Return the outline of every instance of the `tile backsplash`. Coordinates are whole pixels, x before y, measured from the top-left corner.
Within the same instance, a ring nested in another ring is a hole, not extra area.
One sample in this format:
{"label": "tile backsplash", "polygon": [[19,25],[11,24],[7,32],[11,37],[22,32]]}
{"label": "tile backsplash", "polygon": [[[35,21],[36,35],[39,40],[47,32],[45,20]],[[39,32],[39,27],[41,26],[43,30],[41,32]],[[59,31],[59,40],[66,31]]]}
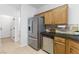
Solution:
{"label": "tile backsplash", "polygon": [[72,31],[79,31],[79,24],[69,24],[68,27],[69,30]]}
{"label": "tile backsplash", "polygon": [[53,31],[51,30],[55,31],[55,29],[58,29],[64,31],[70,31],[74,32],[75,31],[79,31],[79,24],[70,24],[66,25],[45,25],[46,30]]}
{"label": "tile backsplash", "polygon": [[45,25],[46,30],[53,31],[55,30],[56,26],[57,25]]}

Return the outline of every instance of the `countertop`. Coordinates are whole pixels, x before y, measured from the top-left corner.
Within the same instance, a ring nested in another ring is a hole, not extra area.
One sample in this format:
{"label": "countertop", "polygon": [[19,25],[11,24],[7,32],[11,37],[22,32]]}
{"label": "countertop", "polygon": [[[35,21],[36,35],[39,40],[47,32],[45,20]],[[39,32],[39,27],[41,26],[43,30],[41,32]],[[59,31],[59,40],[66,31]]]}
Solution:
{"label": "countertop", "polygon": [[68,39],[78,40],[79,42],[79,34],[77,33],[78,34],[66,33],[61,33],[57,32],[56,31],[55,36],[62,37]]}
{"label": "countertop", "polygon": [[41,32],[42,36],[44,36],[54,39],[54,37],[55,33],[53,32]]}
{"label": "countertop", "polygon": [[[71,32],[43,32],[41,33],[44,36],[54,39],[55,36],[62,37],[62,38],[66,38],[66,39],[73,39],[73,40],[78,40],[79,41],[79,32],[75,32],[75,33],[73,32],[71,33]],[[74,33],[74,34],[73,34]]]}

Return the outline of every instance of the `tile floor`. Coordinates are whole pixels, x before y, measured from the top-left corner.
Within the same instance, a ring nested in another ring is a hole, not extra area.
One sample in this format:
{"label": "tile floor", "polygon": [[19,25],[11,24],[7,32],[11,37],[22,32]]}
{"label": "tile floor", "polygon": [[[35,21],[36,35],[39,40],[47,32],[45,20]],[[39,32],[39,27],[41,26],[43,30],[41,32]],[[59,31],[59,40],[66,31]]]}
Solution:
{"label": "tile floor", "polygon": [[0,54],[47,54],[47,53],[41,50],[37,51],[28,46],[24,47],[20,47],[20,45],[16,43],[15,43],[9,38],[4,38],[6,39],[1,39],[2,41],[2,46],[0,48]]}

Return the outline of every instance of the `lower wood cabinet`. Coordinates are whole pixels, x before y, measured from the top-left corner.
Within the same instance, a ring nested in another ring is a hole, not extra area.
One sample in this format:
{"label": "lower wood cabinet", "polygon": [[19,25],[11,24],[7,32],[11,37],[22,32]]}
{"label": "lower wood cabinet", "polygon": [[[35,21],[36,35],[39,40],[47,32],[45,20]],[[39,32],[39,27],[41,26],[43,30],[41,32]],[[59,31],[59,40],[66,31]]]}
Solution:
{"label": "lower wood cabinet", "polygon": [[72,47],[70,49],[70,54],[79,54],[79,49]]}
{"label": "lower wood cabinet", "polygon": [[66,48],[65,43],[65,39],[60,37],[55,37],[54,42],[54,53],[57,54],[65,54],[66,52],[65,46]]}
{"label": "lower wood cabinet", "polygon": [[74,40],[70,40],[70,48],[69,46],[70,50],[70,54],[79,54],[79,42]]}
{"label": "lower wood cabinet", "polygon": [[74,40],[72,39],[65,38],[59,37],[55,37],[54,40],[54,53],[57,54],[79,54],[79,40],[78,42],[75,38]]}
{"label": "lower wood cabinet", "polygon": [[63,43],[57,42],[55,44],[55,52],[53,53],[58,54],[65,54],[65,45]]}

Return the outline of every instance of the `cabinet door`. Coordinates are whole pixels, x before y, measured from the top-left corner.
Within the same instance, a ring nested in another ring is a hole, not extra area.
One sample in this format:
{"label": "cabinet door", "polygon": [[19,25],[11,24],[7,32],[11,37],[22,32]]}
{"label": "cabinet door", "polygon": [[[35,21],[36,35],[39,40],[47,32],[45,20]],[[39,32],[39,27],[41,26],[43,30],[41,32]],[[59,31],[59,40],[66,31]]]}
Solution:
{"label": "cabinet door", "polygon": [[50,24],[50,17],[49,12],[46,12],[45,15],[45,24]]}
{"label": "cabinet door", "polygon": [[54,24],[53,13],[53,11],[49,11],[45,13],[45,24]]}
{"label": "cabinet door", "polygon": [[72,47],[70,49],[70,54],[79,54],[79,49]]}
{"label": "cabinet door", "polygon": [[52,9],[49,13],[50,24],[54,24],[54,20],[53,11]]}
{"label": "cabinet door", "polygon": [[79,54],[79,42],[78,41],[70,40],[70,54]]}
{"label": "cabinet door", "polygon": [[55,37],[54,41],[56,42],[60,42],[65,44],[65,38],[57,37]]}
{"label": "cabinet door", "polygon": [[55,50],[54,53],[57,54],[65,54],[65,45],[64,44],[59,42],[55,42],[55,48],[54,46]]}
{"label": "cabinet door", "polygon": [[54,40],[54,53],[57,54],[65,54],[66,53],[66,49],[65,38],[59,37],[55,37]]}
{"label": "cabinet door", "polygon": [[68,6],[67,5],[63,5],[63,6],[58,7],[53,10],[53,14],[55,22],[55,24],[67,24],[67,16],[68,10],[67,12]]}

